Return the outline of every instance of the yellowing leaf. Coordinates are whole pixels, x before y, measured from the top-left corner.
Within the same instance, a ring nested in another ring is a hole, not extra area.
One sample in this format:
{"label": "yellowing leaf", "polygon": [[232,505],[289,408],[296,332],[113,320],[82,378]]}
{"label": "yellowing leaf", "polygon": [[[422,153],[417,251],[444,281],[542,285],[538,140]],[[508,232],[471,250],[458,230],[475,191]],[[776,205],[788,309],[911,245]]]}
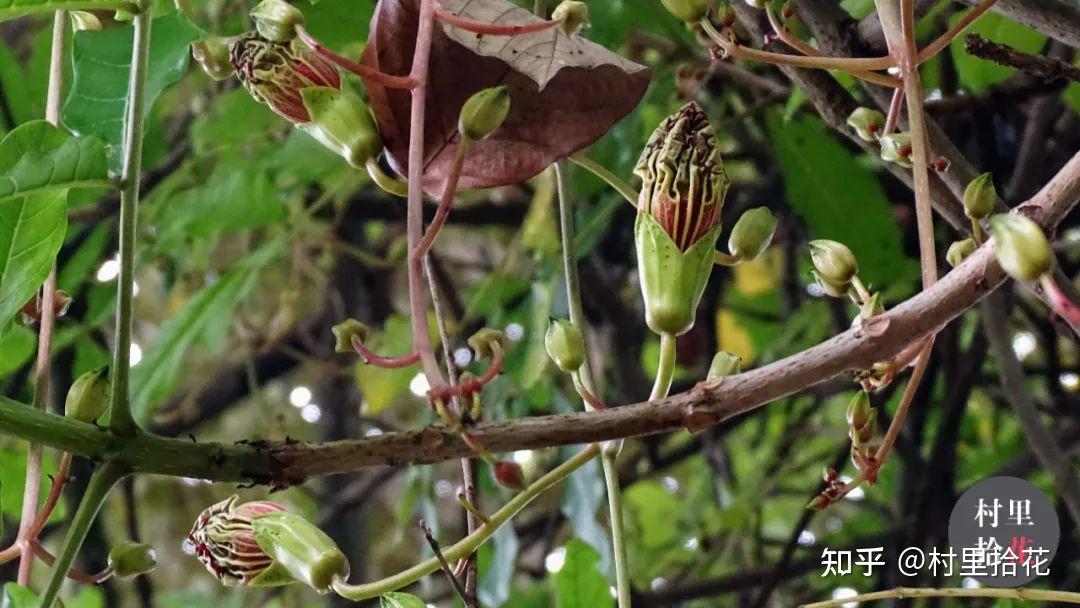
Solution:
{"label": "yellowing leaf", "polygon": [[753,362],[756,354],[752,338],[749,332],[741,326],[736,315],[730,311],[722,308],[717,311],[716,321],[717,341],[719,349],[740,357],[744,367]]}
{"label": "yellowing leaf", "polygon": [[772,290],[777,286],[780,276],[780,265],[782,261],[777,251],[769,251],[757,259],[741,263],[733,268],[735,289],[740,293],[747,296],[752,296]]}

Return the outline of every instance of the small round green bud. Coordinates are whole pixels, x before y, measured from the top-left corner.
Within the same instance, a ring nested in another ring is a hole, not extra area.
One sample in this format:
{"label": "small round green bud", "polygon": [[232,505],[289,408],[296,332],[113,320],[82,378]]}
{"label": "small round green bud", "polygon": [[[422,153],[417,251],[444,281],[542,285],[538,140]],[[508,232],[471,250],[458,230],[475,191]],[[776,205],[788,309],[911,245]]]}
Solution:
{"label": "small round green bud", "polygon": [[503,85],[496,87],[484,89],[472,95],[465,103],[460,111],[458,128],[461,135],[466,138],[474,141],[484,139],[499,128],[506,118],[510,108],[510,95],[508,86]]}
{"label": "small round green bud", "polygon": [[850,400],[847,408],[846,417],[848,424],[853,428],[863,428],[871,418],[871,407],[868,393],[864,391],[860,390]]}
{"label": "small round green bud", "polygon": [[823,293],[831,297],[841,298],[846,297],[850,287],[850,283],[844,284],[837,284],[825,278],[816,271],[810,272]]}
{"label": "small round green bud", "polygon": [[552,13],[551,17],[553,21],[558,21],[563,32],[568,36],[572,36],[578,33],[584,28],[589,27],[588,16],[588,6],[583,2],[572,0],[563,0],[555,9]]}
{"label": "small round green bud", "polygon": [[470,337],[467,341],[468,345],[472,348],[478,359],[493,358],[496,352],[500,352],[509,344],[509,340],[505,334],[501,331],[489,328],[482,328]]}
{"label": "small round green bud", "polygon": [[1051,269],[1054,259],[1050,245],[1042,229],[1032,220],[1022,215],[1011,213],[997,215],[990,217],[990,227],[998,260],[1004,270],[1014,279],[1030,281],[1037,279]]}
{"label": "small round green bud", "polygon": [[562,319],[552,319],[545,336],[545,345],[548,355],[563,372],[576,372],[585,363],[586,350],[583,336],[581,330],[570,321]]}
{"label": "small round green bud", "polygon": [[662,0],[662,3],[667,10],[675,16],[686,23],[695,24],[707,16],[711,7],[711,0]]}
{"label": "small round green bud", "polygon": [[965,189],[963,196],[963,203],[966,215],[971,218],[978,220],[985,218],[993,212],[997,197],[997,193],[990,173],[983,173],[971,181]]}
{"label": "small round green bud", "polygon": [[91,423],[95,422],[107,411],[110,395],[110,381],[107,367],[102,367],[83,374],[72,384],[66,397],[65,408],[65,416],[82,422]]}
{"label": "small round green bud", "polygon": [[72,26],[75,31],[99,31],[103,29],[102,25],[98,17],[93,13],[86,11],[70,11],[70,15]]}
{"label": "small round green bud", "polygon": [[191,47],[192,56],[208,76],[217,82],[228,78],[235,72],[230,62],[230,56],[229,45],[222,38],[212,37],[193,43]]}
{"label": "small round green bud", "polygon": [[912,167],[912,146],[910,133],[904,132],[888,134],[880,138],[881,149],[880,154],[881,159],[887,162],[895,163],[903,167],[908,168]]}
{"label": "small round green bud", "polygon": [[303,25],[304,18],[301,12],[292,5],[282,0],[263,0],[249,13],[254,22],[260,35],[266,39],[278,42],[287,42],[296,37],[296,25]]}
{"label": "small round green bud", "polygon": [[977,249],[977,245],[974,239],[969,237],[969,238],[952,243],[948,249],[946,255],[946,261],[953,267],[959,266],[963,261]]}
{"label": "small round green bud", "polygon": [[331,331],[335,338],[335,352],[340,353],[350,353],[354,352],[353,339],[357,339],[362,343],[366,342],[371,335],[372,331],[368,326],[357,320],[350,318],[332,327]]}
{"label": "small round green bud", "polygon": [[707,376],[707,380],[715,380],[726,376],[735,375],[741,373],[741,358],[724,351],[720,351],[715,354],[710,366]]}
{"label": "small round green bud", "polygon": [[845,292],[850,281],[858,273],[858,266],[856,258],[849,248],[843,244],[833,240],[819,239],[808,242],[813,264],[820,277],[835,286],[842,286]]}
{"label": "small round green bud", "polygon": [[157,565],[155,549],[151,545],[136,543],[128,540],[110,549],[107,558],[107,565],[114,576],[121,579],[133,577],[153,571]]}
{"label": "small round green bud", "polygon": [[729,253],[743,260],[753,260],[759,257],[767,248],[770,244],[777,225],[777,220],[766,207],[759,207],[745,211],[733,227],[728,244]]}
{"label": "small round green bud", "polygon": [[886,121],[886,117],[882,112],[866,107],[859,107],[851,113],[847,119],[847,124],[853,128],[861,139],[865,141],[876,141],[884,126]]}

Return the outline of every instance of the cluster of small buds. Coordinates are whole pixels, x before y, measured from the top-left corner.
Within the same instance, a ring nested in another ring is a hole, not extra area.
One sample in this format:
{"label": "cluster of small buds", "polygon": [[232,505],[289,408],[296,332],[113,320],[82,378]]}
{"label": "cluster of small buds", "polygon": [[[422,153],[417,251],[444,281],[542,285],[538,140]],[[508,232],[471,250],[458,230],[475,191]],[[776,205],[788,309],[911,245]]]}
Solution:
{"label": "cluster of small buds", "polygon": [[849,436],[851,440],[851,458],[855,467],[867,478],[873,474],[876,449],[874,442],[877,428],[877,409],[870,406],[869,395],[866,391],[860,391],[850,400],[846,414]]}
{"label": "cluster of small buds", "polygon": [[826,468],[823,473],[823,479],[825,483],[825,489],[808,504],[807,508],[815,510],[823,510],[843,497],[845,487],[845,483],[840,479],[836,470],[832,468]]}

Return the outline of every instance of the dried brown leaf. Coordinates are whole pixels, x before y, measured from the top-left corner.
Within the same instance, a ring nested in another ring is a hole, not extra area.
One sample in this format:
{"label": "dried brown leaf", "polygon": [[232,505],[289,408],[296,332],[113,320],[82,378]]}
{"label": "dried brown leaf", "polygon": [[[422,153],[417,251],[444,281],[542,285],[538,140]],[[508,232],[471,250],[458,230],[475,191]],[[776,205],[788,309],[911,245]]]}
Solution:
{"label": "dried brown leaf", "polygon": [[[591,144],[636,106],[649,84],[649,70],[579,36],[568,37],[557,28],[515,36],[478,35],[439,22],[433,41],[425,125],[424,190],[438,195],[458,144],[457,121],[460,108],[475,91],[505,83],[511,90],[511,110],[502,127],[486,139],[471,145],[463,170],[460,187],[493,187],[521,182],[541,172],[546,166]],[[371,23],[371,35],[361,61],[388,74],[407,75],[411,67],[419,13],[419,0],[381,0]],[[369,98],[395,170],[406,173],[411,92],[385,88],[368,80]],[[466,18],[496,23],[523,24],[538,21],[538,17],[504,0],[444,0],[443,7]]]}

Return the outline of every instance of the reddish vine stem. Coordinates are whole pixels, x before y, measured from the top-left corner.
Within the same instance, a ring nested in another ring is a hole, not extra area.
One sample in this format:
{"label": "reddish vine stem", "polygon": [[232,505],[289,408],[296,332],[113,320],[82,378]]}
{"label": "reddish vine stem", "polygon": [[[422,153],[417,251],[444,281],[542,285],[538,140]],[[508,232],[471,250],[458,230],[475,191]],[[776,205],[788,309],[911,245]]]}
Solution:
{"label": "reddish vine stem", "polygon": [[[75,568],[70,568],[67,574],[68,578],[82,584],[89,585],[97,585],[107,580],[112,577],[112,571],[107,569],[95,574],[87,573]],[[31,542],[31,549],[35,555],[47,565],[51,567],[55,562],[55,557],[36,540]]]}
{"label": "reddish vine stem", "polygon": [[952,40],[995,4],[997,0],[983,0],[981,3],[968,12],[943,34],[917,53],[917,60],[919,64],[925,63],[945,49]]}
{"label": "reddish vine stem", "polygon": [[459,144],[455,153],[451,168],[448,174],[436,213],[431,223],[425,231],[423,238],[411,255],[418,259],[422,259],[429,251],[448,217],[455,196],[470,142],[464,137]]}
{"label": "reddish vine stem", "polygon": [[1047,297],[1047,301],[1054,312],[1069,324],[1069,325],[1076,333],[1080,334],[1080,310],[1075,303],[1071,301],[1058,284],[1054,278],[1052,273],[1046,273],[1040,279],[1040,284],[1043,288]]}
{"label": "reddish vine stem", "polygon": [[378,355],[369,349],[362,343],[358,337],[352,337],[352,344],[354,348],[360,356],[365,364],[373,365],[380,368],[393,369],[408,367],[415,364],[420,361],[420,354],[415,352],[399,357],[386,357]]}
{"label": "reddish vine stem", "polygon": [[482,35],[513,36],[543,31],[559,25],[559,21],[541,21],[525,24],[516,24],[512,25],[492,23],[477,21],[461,17],[437,5],[435,9],[436,18],[455,27],[474,33]]}
{"label": "reddish vine stem", "polygon": [[296,33],[302,41],[314,51],[346,70],[363,78],[370,79],[388,88],[407,89],[412,89],[416,87],[417,83],[413,77],[394,76],[342,56],[329,49],[316,40],[302,25],[296,25]]}
{"label": "reddish vine stem", "polygon": [[[410,76],[416,82],[412,92],[408,158],[408,196],[406,230],[409,251],[416,251],[423,236],[423,205],[424,133],[426,103],[435,11],[435,0],[422,0],[413,61]],[[426,303],[423,288],[424,277],[420,257],[410,256],[408,262],[408,279],[411,323],[414,352],[418,353],[424,373],[432,390],[441,387],[446,384],[435,357],[428,331]]]}
{"label": "reddish vine stem", "polygon": [[903,85],[894,90],[886,120],[883,130],[882,136],[891,134],[895,129],[899,119],[903,106],[905,92]]}

